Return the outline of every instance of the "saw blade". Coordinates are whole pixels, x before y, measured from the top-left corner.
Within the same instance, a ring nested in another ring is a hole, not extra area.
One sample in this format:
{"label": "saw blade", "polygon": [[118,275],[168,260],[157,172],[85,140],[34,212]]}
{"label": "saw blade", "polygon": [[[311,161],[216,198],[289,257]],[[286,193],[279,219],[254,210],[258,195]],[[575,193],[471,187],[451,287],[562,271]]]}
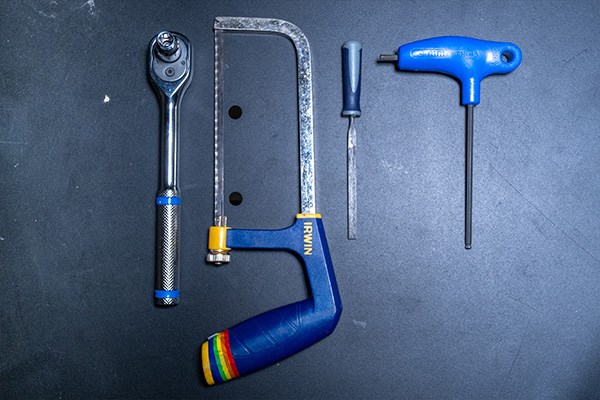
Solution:
{"label": "saw blade", "polygon": [[214,52],[215,56],[214,63],[214,226],[226,226],[227,220],[225,215],[224,204],[225,199],[224,192],[224,140],[223,117],[223,87],[224,83],[223,78],[223,32],[219,29],[214,29]]}

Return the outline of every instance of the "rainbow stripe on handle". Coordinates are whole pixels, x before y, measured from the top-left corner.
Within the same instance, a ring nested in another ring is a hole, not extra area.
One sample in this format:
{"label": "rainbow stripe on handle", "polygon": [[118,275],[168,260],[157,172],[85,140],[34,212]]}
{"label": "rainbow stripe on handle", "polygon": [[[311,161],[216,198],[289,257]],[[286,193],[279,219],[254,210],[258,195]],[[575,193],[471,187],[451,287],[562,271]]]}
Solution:
{"label": "rainbow stripe on handle", "polygon": [[212,336],[202,344],[201,352],[203,371],[207,383],[211,385],[233,379],[239,377],[239,373],[236,367],[235,361],[230,349],[229,336],[229,329]]}

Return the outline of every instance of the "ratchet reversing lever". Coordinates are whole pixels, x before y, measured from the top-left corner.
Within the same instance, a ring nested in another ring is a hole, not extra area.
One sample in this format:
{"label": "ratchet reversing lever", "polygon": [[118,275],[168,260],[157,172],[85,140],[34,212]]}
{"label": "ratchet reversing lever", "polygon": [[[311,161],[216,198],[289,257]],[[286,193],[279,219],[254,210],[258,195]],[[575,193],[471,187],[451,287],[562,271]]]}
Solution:
{"label": "ratchet reversing lever", "polygon": [[180,192],[178,186],[179,121],[179,106],[184,93],[192,78],[192,49],[189,40],[179,33],[162,31],[149,44],[149,78],[158,96],[161,110],[161,137],[160,184],[156,199],[157,209],[157,225],[155,299],[155,304],[163,306],[179,304],[179,254],[180,232]]}

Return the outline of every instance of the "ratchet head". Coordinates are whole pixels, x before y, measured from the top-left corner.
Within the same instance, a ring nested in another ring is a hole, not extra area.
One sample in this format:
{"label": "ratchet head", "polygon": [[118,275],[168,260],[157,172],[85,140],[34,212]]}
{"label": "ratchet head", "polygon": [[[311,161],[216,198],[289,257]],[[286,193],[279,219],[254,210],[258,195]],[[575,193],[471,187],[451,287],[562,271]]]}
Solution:
{"label": "ratchet head", "polygon": [[169,97],[183,94],[189,85],[192,75],[192,48],[189,40],[181,34],[175,32],[163,31],[153,38],[149,46],[149,78],[153,86],[159,95]]}

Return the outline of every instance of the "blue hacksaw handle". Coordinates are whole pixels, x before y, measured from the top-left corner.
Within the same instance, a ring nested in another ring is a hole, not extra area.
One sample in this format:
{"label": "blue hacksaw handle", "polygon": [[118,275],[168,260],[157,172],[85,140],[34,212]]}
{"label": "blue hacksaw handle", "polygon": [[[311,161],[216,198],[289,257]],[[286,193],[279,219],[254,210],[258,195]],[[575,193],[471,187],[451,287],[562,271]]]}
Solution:
{"label": "blue hacksaw handle", "polygon": [[342,307],[340,298],[322,222],[320,217],[298,217],[293,225],[281,230],[248,230],[228,229],[226,241],[228,249],[269,249],[286,250],[296,254],[301,260],[307,272],[310,298],[262,313],[210,337],[202,346],[201,352],[203,372],[207,383],[212,384],[229,380],[275,363],[300,351],[326,337],[334,330],[341,315]]}

